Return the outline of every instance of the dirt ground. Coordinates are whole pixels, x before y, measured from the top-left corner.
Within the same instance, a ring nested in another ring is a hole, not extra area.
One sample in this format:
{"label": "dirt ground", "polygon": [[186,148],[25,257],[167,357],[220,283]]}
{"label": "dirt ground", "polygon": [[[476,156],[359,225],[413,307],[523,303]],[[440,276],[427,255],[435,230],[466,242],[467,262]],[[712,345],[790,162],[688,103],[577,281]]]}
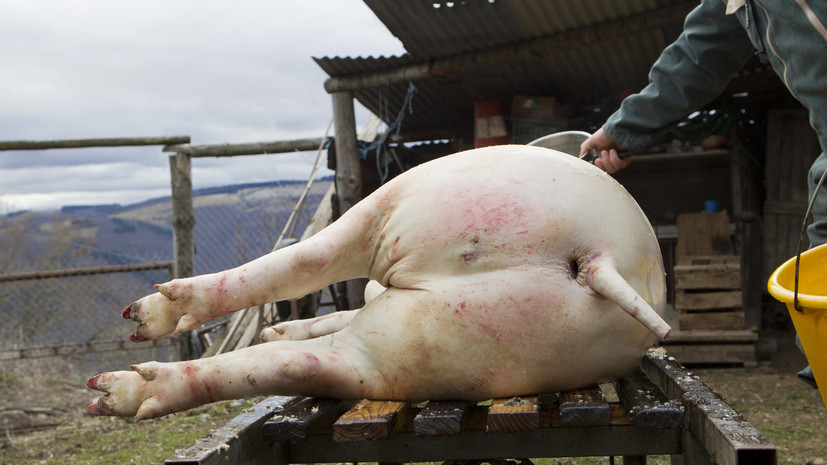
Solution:
{"label": "dirt ground", "polygon": [[823,403],[819,392],[797,378],[795,373],[806,365],[806,360],[794,344],[794,332],[788,331],[769,335],[778,342],[778,350],[769,361],[765,361],[756,368],[699,369],[693,370],[707,385],[724,396],[726,400],[760,431],[778,447],[778,463],[827,465],[827,409]]}
{"label": "dirt ground", "polygon": [[[122,419],[96,418],[87,415],[84,407],[96,397],[78,378],[71,378],[65,364],[40,362],[38,367],[0,367],[0,465],[44,464],[160,463],[177,448],[185,446],[238,413],[244,405],[224,403],[163,419],[134,424]],[[816,391],[797,379],[794,373],[804,365],[804,360],[793,344],[793,334],[786,332],[772,335],[778,343],[778,351],[773,357],[756,368],[729,368],[697,369],[691,370],[726,399],[778,447],[779,463],[827,465],[827,411]],[[557,461],[554,463],[584,463],[577,461]],[[605,459],[585,463],[609,463]],[[669,463],[658,459],[655,463]]]}

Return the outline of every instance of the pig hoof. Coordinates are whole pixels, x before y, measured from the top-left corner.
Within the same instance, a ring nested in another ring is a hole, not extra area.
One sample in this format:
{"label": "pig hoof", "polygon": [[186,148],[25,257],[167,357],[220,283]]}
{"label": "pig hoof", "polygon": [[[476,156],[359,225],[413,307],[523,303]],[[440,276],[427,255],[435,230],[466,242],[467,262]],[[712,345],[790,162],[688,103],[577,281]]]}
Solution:
{"label": "pig hoof", "polygon": [[294,321],[283,322],[273,326],[265,328],[260,332],[260,338],[265,342],[280,341],[297,341],[310,339],[312,336],[308,330],[308,326],[312,320],[298,320]]}
{"label": "pig hoof", "polygon": [[146,399],[145,389],[146,381],[136,372],[120,371],[100,374],[90,379],[87,384],[89,388],[106,393],[86,409],[89,413],[96,416],[135,416],[141,405]]}
{"label": "pig hoof", "polygon": [[198,316],[199,312],[204,313],[205,306],[191,295],[192,286],[182,286],[176,283],[168,283],[155,286],[160,292],[144,297],[122,310],[122,317],[138,323],[136,331],[129,337],[132,342],[143,342],[163,336],[170,333],[177,333],[194,329],[210,319],[209,315],[205,317]]}
{"label": "pig hoof", "polygon": [[131,366],[133,371],[123,371],[103,373],[90,379],[87,384],[89,388],[103,392],[103,396],[86,408],[89,413],[96,416],[133,416],[136,421],[158,417],[187,408],[187,405],[167,405],[160,399],[169,398],[175,398],[174,393],[187,392],[181,390],[182,386],[178,386],[172,376],[165,376],[160,364],[156,362],[149,362],[143,364]]}

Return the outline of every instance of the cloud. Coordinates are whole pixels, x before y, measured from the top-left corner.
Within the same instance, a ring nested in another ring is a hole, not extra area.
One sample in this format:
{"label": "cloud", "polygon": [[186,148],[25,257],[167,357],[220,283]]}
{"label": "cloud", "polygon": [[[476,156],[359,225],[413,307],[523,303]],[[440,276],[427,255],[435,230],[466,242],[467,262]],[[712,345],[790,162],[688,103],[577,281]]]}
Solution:
{"label": "cloud", "polygon": [[[194,144],[204,144],[284,140],[323,135],[331,117],[330,98],[322,88],[326,76],[310,58],[316,56],[387,55],[404,53],[401,46],[360,0],[302,0],[214,2],[176,0],[135,2],[45,0],[37,2],[0,2],[0,64],[0,140],[38,140],[190,135]],[[87,202],[105,193],[114,200],[103,203],[128,203],[145,192],[149,198],[168,185],[168,156],[158,147],[0,152],[1,199],[40,208]],[[195,160],[193,164],[195,183],[238,183],[279,176],[299,177],[308,174],[315,154],[303,156],[242,157],[217,161]]]}

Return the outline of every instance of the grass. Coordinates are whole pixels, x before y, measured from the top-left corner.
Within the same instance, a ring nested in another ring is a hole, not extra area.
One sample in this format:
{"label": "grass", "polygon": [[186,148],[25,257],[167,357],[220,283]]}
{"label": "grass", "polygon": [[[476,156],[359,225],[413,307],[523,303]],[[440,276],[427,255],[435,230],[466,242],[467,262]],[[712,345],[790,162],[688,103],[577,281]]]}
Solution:
{"label": "grass", "polygon": [[214,428],[224,423],[252,404],[248,404],[235,408],[228,408],[226,404],[218,404],[195,415],[178,415],[134,424],[125,419],[113,418],[85,419],[82,425],[66,425],[51,431],[33,435],[25,439],[16,441],[12,446],[0,451],[0,464],[20,464],[59,465],[70,463],[74,465],[108,465],[161,463],[178,449],[191,444]]}

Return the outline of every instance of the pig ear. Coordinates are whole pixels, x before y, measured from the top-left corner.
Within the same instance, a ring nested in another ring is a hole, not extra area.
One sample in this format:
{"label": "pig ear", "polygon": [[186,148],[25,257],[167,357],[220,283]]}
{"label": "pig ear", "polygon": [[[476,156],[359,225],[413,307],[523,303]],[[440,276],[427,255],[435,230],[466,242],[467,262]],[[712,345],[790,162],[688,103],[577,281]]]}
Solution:
{"label": "pig ear", "polygon": [[661,340],[666,339],[671,331],[671,328],[660,316],[635,290],[620,274],[612,260],[602,259],[591,264],[590,273],[586,274],[587,282],[592,289],[615,303],[645,326]]}

